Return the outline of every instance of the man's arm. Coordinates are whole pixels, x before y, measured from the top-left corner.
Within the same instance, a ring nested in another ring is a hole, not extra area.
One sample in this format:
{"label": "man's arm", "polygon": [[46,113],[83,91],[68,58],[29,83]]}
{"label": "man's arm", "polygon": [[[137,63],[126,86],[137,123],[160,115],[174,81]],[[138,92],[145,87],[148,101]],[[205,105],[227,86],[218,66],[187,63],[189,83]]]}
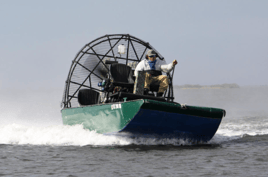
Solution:
{"label": "man's arm", "polygon": [[175,60],[171,63],[166,65],[161,65],[161,67],[160,67],[163,72],[168,73],[174,68],[177,63],[177,60]]}

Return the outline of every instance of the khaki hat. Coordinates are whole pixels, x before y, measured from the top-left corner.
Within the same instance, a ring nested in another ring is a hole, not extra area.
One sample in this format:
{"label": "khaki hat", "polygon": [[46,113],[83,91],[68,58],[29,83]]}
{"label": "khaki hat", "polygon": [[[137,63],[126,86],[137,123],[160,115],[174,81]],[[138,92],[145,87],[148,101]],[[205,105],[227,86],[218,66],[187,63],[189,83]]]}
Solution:
{"label": "khaki hat", "polygon": [[155,55],[156,57],[157,53],[153,50],[149,50],[147,53],[148,58],[149,57]]}

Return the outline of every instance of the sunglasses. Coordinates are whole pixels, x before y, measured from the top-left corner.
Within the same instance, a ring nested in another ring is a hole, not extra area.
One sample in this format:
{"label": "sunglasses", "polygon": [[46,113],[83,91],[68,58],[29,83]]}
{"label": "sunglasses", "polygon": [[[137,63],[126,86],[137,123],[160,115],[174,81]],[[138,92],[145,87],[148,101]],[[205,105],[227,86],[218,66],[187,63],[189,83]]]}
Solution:
{"label": "sunglasses", "polygon": [[156,57],[156,55],[150,55],[152,56],[148,56],[151,57]]}

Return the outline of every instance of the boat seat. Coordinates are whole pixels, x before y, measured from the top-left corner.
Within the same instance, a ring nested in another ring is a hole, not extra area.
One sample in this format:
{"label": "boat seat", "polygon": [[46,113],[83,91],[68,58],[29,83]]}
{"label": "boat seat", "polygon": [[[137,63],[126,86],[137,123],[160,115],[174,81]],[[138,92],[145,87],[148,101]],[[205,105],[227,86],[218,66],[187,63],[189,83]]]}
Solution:
{"label": "boat seat", "polygon": [[110,67],[110,76],[111,82],[112,82],[114,86],[118,86],[132,88],[134,87],[134,82],[132,74],[132,68],[124,64],[116,63],[112,63]]}
{"label": "boat seat", "polygon": [[[153,77],[157,76],[162,75],[162,72],[157,70],[144,70],[146,71],[141,71],[139,72],[151,74]],[[150,91],[154,92],[158,92],[159,88],[159,84],[151,84],[150,87]]]}
{"label": "boat seat", "polygon": [[[141,95],[143,95],[144,89],[143,87],[145,83],[145,73],[151,74],[154,77],[161,75],[162,75],[162,72],[157,70],[146,70],[145,71],[141,71],[137,72],[139,73],[137,78],[136,79],[134,88],[134,92],[133,93]],[[150,89],[148,90],[152,92],[147,94],[151,95],[154,95],[154,92],[158,92],[159,88],[160,85],[158,84],[150,84]]]}
{"label": "boat seat", "polygon": [[96,91],[91,89],[80,89],[78,93],[78,101],[80,105],[88,105],[97,104],[99,100],[99,92]]}

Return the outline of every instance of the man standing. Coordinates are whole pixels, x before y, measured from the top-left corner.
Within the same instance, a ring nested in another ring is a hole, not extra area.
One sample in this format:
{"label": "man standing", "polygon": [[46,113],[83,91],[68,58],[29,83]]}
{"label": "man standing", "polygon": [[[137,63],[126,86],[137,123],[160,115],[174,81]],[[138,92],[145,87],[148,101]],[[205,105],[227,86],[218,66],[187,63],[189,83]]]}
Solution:
{"label": "man standing", "polygon": [[[138,75],[138,71],[150,71],[154,70],[158,71],[162,71],[166,73],[168,73],[174,68],[177,63],[177,62],[175,59],[172,63],[168,64],[162,64],[162,62],[157,59],[156,60],[157,53],[153,50],[149,50],[147,53],[146,58],[139,63],[136,68],[135,71],[134,75],[136,76]],[[157,95],[159,97],[161,97],[166,89],[168,88],[168,79],[166,75],[152,76],[151,74],[147,73],[146,72],[145,79],[144,90],[144,94],[148,94],[148,92],[150,88],[150,84],[159,84],[159,89]]]}

